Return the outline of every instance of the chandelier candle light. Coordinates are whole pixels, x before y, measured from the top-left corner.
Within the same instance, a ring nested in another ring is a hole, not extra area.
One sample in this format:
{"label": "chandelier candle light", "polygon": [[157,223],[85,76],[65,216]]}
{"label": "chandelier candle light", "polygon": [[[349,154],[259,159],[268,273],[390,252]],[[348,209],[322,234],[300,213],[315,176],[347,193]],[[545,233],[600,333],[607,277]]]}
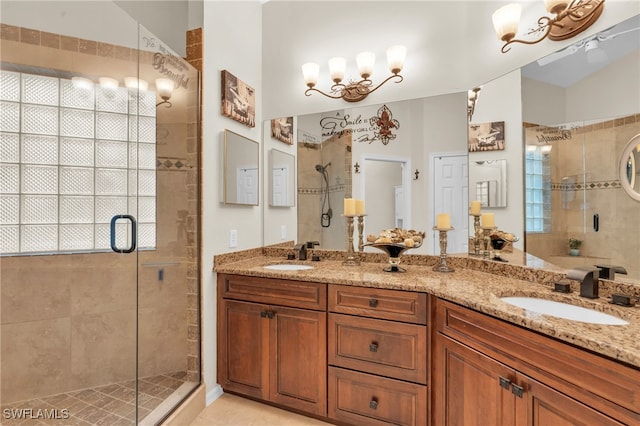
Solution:
{"label": "chandelier candle light", "polygon": [[454,229],[451,225],[450,215],[446,213],[438,214],[436,218],[436,226],[432,229],[439,231],[440,256],[440,260],[439,264],[433,267],[433,270],[437,272],[452,272],[455,270],[447,265],[447,255],[446,251],[447,245],[447,232]]}
{"label": "chandelier candle light", "polygon": [[547,38],[556,41],[572,38],[584,31],[597,21],[603,11],[605,0],[544,0],[545,9],[554,17],[543,16],[538,19],[538,27],[531,29],[526,35],[542,34],[539,38],[531,41],[516,39],[522,6],[516,3],[509,4],[498,9],[492,15],[493,24],[499,39],[505,42],[501,50],[503,54],[509,51],[511,43],[535,44]]}
{"label": "chandelier candle light", "polygon": [[347,84],[341,83],[345,76],[346,66],[346,58],[338,57],[331,58],[328,62],[330,77],[334,84],[330,87],[330,94],[315,88],[319,75],[319,64],[310,62],[302,65],[302,70],[305,83],[308,87],[304,94],[309,97],[313,91],[317,92],[327,97],[335,99],[343,99],[348,102],[356,102],[361,101],[388,81],[395,78],[399,84],[403,79],[400,74],[406,57],[406,47],[398,45],[388,48],[386,52],[388,65],[392,75],[374,87],[371,78],[375,62],[375,55],[371,52],[361,52],[356,57],[356,61],[361,80],[357,81],[351,81]]}

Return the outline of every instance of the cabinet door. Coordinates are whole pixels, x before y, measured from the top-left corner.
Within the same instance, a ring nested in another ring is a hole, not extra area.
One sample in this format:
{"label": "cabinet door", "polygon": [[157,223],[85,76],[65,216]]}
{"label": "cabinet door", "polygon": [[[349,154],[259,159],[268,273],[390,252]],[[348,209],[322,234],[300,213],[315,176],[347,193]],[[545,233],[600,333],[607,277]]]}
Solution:
{"label": "cabinet door", "polygon": [[275,306],[271,306],[270,333],[270,401],[310,413],[325,416],[327,398],[326,313],[320,312]]}
{"label": "cabinet door", "polygon": [[269,320],[266,314],[268,310],[268,306],[253,303],[225,300],[220,306],[218,330],[218,357],[218,379],[225,390],[230,390],[265,400],[268,396],[269,376],[268,366],[269,330]]}
{"label": "cabinet door", "polygon": [[515,420],[515,398],[511,391],[511,381],[515,379],[515,371],[496,361],[476,351],[438,334],[435,341],[434,364],[434,387],[433,424],[442,425],[513,425]]}
{"label": "cabinet door", "polygon": [[520,376],[516,381],[521,382],[524,389],[523,397],[518,401],[517,417],[519,425],[536,426],[546,426],[603,425],[619,425],[623,424],[545,385],[525,376]]}

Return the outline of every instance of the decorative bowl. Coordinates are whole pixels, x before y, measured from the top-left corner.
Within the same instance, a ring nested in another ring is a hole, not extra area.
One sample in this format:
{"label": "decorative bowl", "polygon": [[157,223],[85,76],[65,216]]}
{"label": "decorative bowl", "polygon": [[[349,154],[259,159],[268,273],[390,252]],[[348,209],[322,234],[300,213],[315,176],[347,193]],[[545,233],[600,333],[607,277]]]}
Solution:
{"label": "decorative bowl", "polygon": [[407,247],[406,245],[398,243],[368,243],[363,245],[373,247],[382,251],[388,254],[389,258],[389,266],[383,269],[384,271],[389,272],[405,272],[407,271],[399,266],[400,262],[400,256],[407,250],[416,248],[420,247],[423,243],[417,243],[412,247]]}

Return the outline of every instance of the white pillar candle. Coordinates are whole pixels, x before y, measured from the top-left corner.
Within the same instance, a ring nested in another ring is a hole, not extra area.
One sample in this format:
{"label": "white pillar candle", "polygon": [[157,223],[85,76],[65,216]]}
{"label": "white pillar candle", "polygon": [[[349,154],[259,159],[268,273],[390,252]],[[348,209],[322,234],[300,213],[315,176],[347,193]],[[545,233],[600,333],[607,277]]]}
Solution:
{"label": "white pillar candle", "polygon": [[364,200],[360,199],[356,199],[355,202],[355,214],[358,216],[363,216],[365,213],[365,209]]}
{"label": "white pillar candle", "polygon": [[495,227],[495,218],[493,213],[485,213],[481,215],[481,225],[486,228]]}
{"label": "white pillar candle", "polygon": [[356,207],[355,200],[352,198],[345,198],[344,201],[344,215],[347,216],[354,216],[356,211]]}
{"label": "white pillar candle", "polygon": [[437,217],[436,227],[439,229],[446,229],[451,228],[450,214],[444,213],[442,214],[438,214]]}
{"label": "white pillar candle", "polygon": [[473,200],[475,201],[471,201],[470,212],[470,214],[476,216],[480,215],[481,209],[481,202],[477,200]]}

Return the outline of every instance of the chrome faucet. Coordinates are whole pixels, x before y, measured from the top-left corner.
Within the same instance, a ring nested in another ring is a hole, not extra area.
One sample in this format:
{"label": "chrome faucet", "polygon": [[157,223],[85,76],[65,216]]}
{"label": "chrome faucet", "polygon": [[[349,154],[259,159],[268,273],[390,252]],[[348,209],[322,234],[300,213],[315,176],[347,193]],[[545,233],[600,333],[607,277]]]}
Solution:
{"label": "chrome faucet", "polygon": [[598,298],[599,272],[600,268],[582,267],[578,267],[568,271],[566,277],[569,279],[580,281],[580,296],[593,299]]}

